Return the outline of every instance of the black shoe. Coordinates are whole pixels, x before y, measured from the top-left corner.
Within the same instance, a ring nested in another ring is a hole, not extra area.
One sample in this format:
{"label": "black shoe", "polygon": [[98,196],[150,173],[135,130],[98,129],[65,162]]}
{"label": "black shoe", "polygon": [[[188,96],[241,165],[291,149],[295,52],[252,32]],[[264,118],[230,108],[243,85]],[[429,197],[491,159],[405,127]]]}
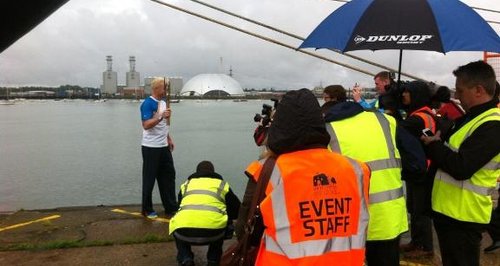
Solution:
{"label": "black shoe", "polygon": [[175,211],[173,212],[166,212],[165,210],[165,216],[167,219],[171,219],[176,213]]}
{"label": "black shoe", "polygon": [[489,246],[484,249],[484,252],[492,252],[499,248],[500,248],[500,239],[499,241],[495,241]]}
{"label": "black shoe", "polygon": [[187,260],[181,263],[179,263],[179,266],[195,266],[194,261],[190,259]]}
{"label": "black shoe", "polygon": [[207,262],[207,266],[219,266],[219,263],[215,261],[212,261],[208,260]]}

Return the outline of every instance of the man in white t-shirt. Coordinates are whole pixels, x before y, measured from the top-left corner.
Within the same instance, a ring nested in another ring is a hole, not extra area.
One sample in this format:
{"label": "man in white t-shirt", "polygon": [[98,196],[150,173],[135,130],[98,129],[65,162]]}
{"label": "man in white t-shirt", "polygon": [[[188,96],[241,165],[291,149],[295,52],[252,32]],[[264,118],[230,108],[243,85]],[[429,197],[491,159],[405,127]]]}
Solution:
{"label": "man in white t-shirt", "polygon": [[165,95],[167,81],[163,78],[156,78],[151,82],[152,91],[152,95],[144,100],[140,107],[142,124],[143,129],[142,148],[143,165],[142,174],[143,183],[142,190],[142,215],[149,218],[155,218],[158,216],[153,208],[152,197],[152,193],[156,179],[157,180],[162,202],[167,218],[169,218],[178,210],[178,205],[175,195],[175,170],[171,153],[174,148],[174,144],[169,134],[169,126],[166,121],[171,116],[171,111],[162,99]]}

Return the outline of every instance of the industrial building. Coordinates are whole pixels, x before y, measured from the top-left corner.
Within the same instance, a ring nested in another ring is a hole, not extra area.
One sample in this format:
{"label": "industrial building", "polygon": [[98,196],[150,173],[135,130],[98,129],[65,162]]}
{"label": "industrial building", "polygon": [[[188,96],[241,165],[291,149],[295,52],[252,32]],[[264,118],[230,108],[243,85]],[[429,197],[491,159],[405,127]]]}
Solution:
{"label": "industrial building", "polygon": [[118,86],[117,81],[117,72],[113,71],[112,68],[112,56],[106,56],[107,67],[106,71],[103,72],[103,83],[101,86],[101,92],[104,94],[111,95],[116,93],[117,91]]}
{"label": "industrial building", "polygon": [[[140,81],[140,72],[136,71],[136,60],[135,56],[129,56],[129,70],[126,74],[126,85],[118,85],[117,76],[117,72],[112,70],[112,56],[106,56],[107,68],[103,73],[103,83],[101,86],[101,93],[106,96],[115,96],[115,95],[128,97],[143,98],[148,95],[151,95],[151,82],[154,77],[148,77],[144,78],[144,86],[141,86]],[[176,96],[180,95],[183,85],[183,81],[182,77],[166,77],[170,82],[171,95]]]}
{"label": "industrial building", "polygon": [[[169,80],[170,84],[170,92],[172,96],[179,96],[183,87],[183,81],[182,77],[164,77]],[[144,80],[144,93],[147,95],[151,95],[151,84],[152,80],[156,77],[146,77]]]}

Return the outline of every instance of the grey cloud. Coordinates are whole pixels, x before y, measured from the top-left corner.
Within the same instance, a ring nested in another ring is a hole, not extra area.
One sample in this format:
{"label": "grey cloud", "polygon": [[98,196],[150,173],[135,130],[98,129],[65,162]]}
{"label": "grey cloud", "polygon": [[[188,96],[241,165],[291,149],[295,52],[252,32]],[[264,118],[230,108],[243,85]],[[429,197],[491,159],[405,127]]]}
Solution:
{"label": "grey cloud", "polygon": [[[106,67],[105,55],[112,55],[114,60],[113,68],[119,74],[119,83],[124,83],[125,73],[128,69],[128,56],[136,56],[136,68],[142,77],[159,75],[182,76],[185,82],[195,74],[220,72],[219,58],[223,57],[225,73],[231,65],[234,71],[234,77],[246,88],[291,88],[310,87],[335,83],[350,87],[355,83],[373,87],[372,77],[275,45],[148,1],[140,0],[117,1],[85,0],[72,0],[33,30],[14,44],[0,55],[0,85],[27,84],[52,85],[73,84],[96,87],[100,85],[102,72]],[[206,2],[283,29],[304,37],[325,17],[342,3],[332,1],[316,0],[231,1],[227,0],[211,1]],[[417,51],[404,54],[403,71],[453,87],[454,80],[450,72],[457,66],[481,58],[481,53],[452,52],[445,56],[431,52]],[[227,16],[188,1],[167,1],[172,3],[293,45],[298,46],[301,42]],[[397,69],[397,51],[360,51],[352,53]],[[375,73],[381,70],[329,51],[316,51],[335,60],[354,65]],[[500,9],[500,3],[470,0],[466,2],[472,5],[483,6],[494,9]]]}

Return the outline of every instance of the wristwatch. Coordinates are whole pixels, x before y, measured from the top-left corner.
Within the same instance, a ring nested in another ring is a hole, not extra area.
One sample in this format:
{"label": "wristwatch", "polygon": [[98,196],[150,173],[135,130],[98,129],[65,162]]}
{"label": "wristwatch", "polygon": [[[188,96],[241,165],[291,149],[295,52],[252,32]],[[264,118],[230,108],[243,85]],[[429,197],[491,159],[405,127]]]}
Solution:
{"label": "wristwatch", "polygon": [[158,121],[161,121],[163,118],[163,116],[160,116],[158,119]]}

